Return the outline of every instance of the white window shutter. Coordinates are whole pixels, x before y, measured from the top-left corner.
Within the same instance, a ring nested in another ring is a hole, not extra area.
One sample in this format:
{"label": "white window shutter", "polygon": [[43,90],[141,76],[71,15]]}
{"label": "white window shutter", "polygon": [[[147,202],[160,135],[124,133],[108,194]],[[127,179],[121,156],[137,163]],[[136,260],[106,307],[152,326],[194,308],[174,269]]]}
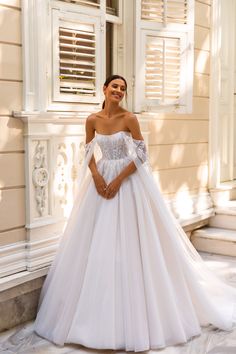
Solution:
{"label": "white window shutter", "polygon": [[88,6],[96,8],[99,8],[100,6],[100,0],[58,0],[66,3],[70,3],[79,5],[84,6]]}
{"label": "white window shutter", "polygon": [[137,30],[136,43],[136,57],[135,104],[135,111],[164,111],[187,112],[191,111],[193,70],[193,0],[140,0],[136,15],[136,26]]}
{"label": "white window shutter", "polygon": [[143,20],[152,21],[158,22],[164,24],[172,23],[183,24],[187,24],[188,0],[162,0],[158,1],[152,0],[141,0],[141,17]]}
{"label": "white window shutter", "polygon": [[66,102],[79,102],[100,103],[100,95],[101,79],[99,74],[100,58],[101,58],[99,37],[100,33],[100,22],[98,17],[94,17],[83,14],[70,13],[54,10],[53,13],[53,31],[54,35],[53,48],[53,101]]}
{"label": "white window shutter", "polygon": [[145,83],[145,95],[147,100],[152,100],[162,104],[178,104],[180,95],[180,37],[172,38],[160,36],[152,36],[148,35],[146,38]]}

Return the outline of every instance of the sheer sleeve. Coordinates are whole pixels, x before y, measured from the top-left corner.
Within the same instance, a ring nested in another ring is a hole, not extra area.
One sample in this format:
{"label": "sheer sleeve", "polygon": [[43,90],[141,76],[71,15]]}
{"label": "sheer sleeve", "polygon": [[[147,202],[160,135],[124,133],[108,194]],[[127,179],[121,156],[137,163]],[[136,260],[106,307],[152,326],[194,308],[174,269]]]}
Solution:
{"label": "sheer sleeve", "polygon": [[77,184],[78,186],[82,186],[86,176],[88,175],[88,166],[91,159],[95,151],[96,140],[95,138],[85,145],[84,143],[83,160],[82,164],[78,166],[78,173]]}
{"label": "sheer sleeve", "polygon": [[94,139],[89,142],[90,143],[85,144],[84,151],[84,157],[85,165],[88,165],[94,153],[95,143],[96,145],[96,140],[94,137]]}
{"label": "sheer sleeve", "polygon": [[148,158],[147,150],[146,145],[144,141],[145,140],[139,140],[133,139],[133,143],[136,157],[135,156],[134,162],[136,166],[137,167],[138,167],[144,163],[147,162]]}

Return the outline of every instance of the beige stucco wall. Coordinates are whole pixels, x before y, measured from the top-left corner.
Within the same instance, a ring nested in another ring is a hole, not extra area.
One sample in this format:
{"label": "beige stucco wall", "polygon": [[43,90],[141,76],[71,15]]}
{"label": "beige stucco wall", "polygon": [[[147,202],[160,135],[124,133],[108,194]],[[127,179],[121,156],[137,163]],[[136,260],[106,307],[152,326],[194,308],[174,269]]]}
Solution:
{"label": "beige stucco wall", "polygon": [[175,196],[181,192],[189,195],[196,194],[207,190],[208,180],[208,133],[209,111],[209,77],[210,69],[209,65],[210,53],[210,28],[211,0],[196,0],[195,5],[194,50],[194,76],[193,99],[193,107],[192,114],[159,114],[157,118],[150,123],[149,149],[151,162],[155,175],[159,180],[161,189],[167,198]]}
{"label": "beige stucco wall", "polygon": [[23,125],[21,121],[12,117],[12,110],[21,110],[22,104],[22,64],[21,25],[21,12],[19,0],[0,0],[0,246],[2,246],[26,239],[24,225],[25,224],[24,169]]}

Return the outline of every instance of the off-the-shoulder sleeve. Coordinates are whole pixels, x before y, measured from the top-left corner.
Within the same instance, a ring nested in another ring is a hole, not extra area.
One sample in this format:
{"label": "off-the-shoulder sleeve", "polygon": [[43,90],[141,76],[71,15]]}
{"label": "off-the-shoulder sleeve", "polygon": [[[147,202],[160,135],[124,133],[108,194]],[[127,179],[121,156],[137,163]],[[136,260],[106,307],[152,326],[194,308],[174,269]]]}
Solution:
{"label": "off-the-shoulder sleeve", "polygon": [[127,134],[125,138],[126,140],[126,144],[131,158],[135,164],[137,168],[141,167],[141,166],[150,168],[148,160],[148,154],[146,145],[144,140],[140,140],[132,138],[132,136],[128,136]]}
{"label": "off-the-shoulder sleeve", "polygon": [[144,141],[144,140],[131,139],[133,140],[134,148],[136,156],[134,160],[135,164],[137,167],[144,163],[148,160],[148,157],[146,145]]}
{"label": "off-the-shoulder sleeve", "polygon": [[82,186],[86,176],[87,176],[88,168],[89,163],[94,153],[96,142],[96,138],[95,138],[85,145],[84,143],[84,156],[82,164],[78,167],[78,173],[77,184],[78,186]]}
{"label": "off-the-shoulder sleeve", "polygon": [[89,142],[90,143],[85,144],[85,164],[88,165],[94,152],[95,142],[96,144],[96,140],[94,137],[94,139]]}

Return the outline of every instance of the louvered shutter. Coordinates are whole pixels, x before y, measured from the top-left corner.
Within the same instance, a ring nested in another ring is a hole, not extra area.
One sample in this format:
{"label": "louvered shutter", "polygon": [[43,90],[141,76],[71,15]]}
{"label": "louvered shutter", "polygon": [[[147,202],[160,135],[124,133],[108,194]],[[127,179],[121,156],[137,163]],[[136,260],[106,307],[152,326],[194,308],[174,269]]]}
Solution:
{"label": "louvered shutter", "polygon": [[136,21],[137,34],[136,39],[136,56],[135,105],[135,110],[138,111],[158,110],[186,112],[191,110],[193,71],[193,12],[194,4],[193,0],[140,0],[140,6],[137,6]]}
{"label": "louvered shutter", "polygon": [[54,59],[53,61],[54,65],[53,69],[54,77],[54,86],[53,97],[54,101],[81,102],[100,103],[99,91],[101,84],[99,77],[99,62],[100,58],[99,41],[99,23],[98,19],[82,14],[78,15],[59,12],[54,12],[54,33],[56,38],[53,49]]}
{"label": "louvered shutter", "polygon": [[180,66],[181,62],[180,45],[180,38],[172,38],[157,36],[147,36],[146,41],[146,49],[145,72],[145,95],[147,100],[154,100],[158,103],[163,104],[178,104],[180,96]]}
{"label": "louvered shutter", "polygon": [[188,0],[156,0],[158,1],[150,0],[142,0],[141,5],[141,17],[143,20],[152,21],[158,22],[164,24],[172,23],[183,24],[187,24],[187,20]]}

